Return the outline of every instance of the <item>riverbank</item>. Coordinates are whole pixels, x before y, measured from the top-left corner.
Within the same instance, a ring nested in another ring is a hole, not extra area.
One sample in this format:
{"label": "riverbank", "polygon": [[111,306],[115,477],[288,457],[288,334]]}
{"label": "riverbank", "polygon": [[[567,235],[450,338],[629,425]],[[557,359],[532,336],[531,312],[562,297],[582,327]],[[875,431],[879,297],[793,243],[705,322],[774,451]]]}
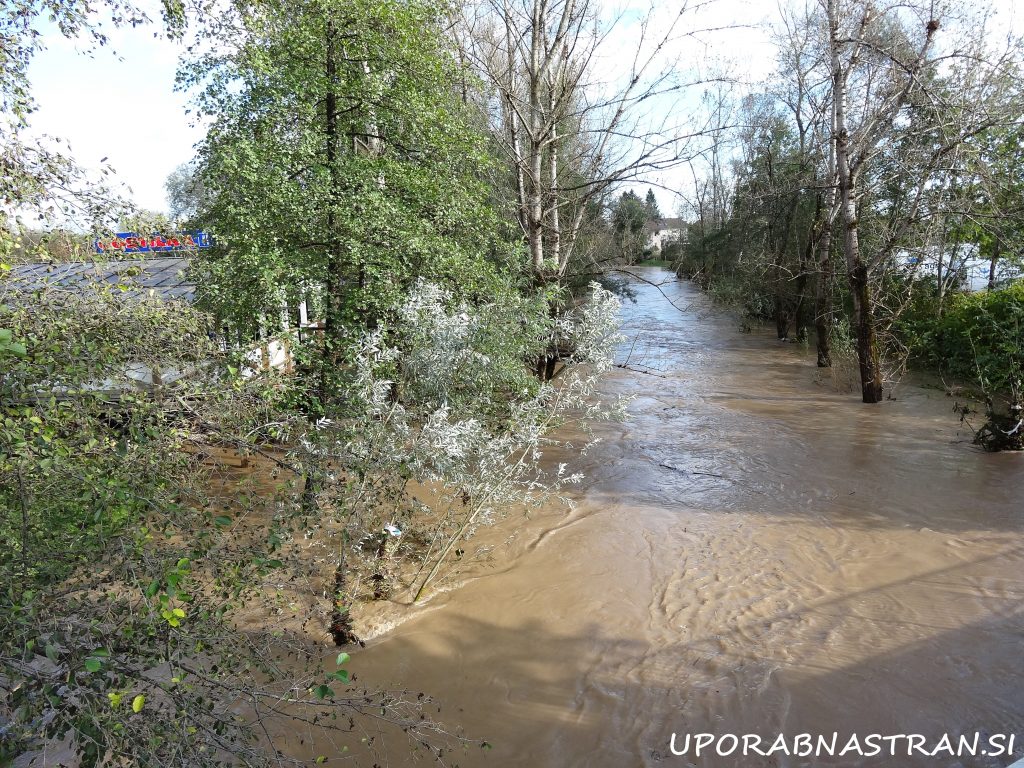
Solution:
{"label": "riverbank", "polygon": [[[1024,462],[1013,454],[986,454],[972,446],[941,391],[901,387],[893,400],[869,407],[814,381],[814,363],[794,344],[781,349],[768,333],[738,334],[733,320],[711,310],[695,289],[657,268],[644,274],[661,287],[637,284],[638,302],[623,309],[632,362],[649,373],[619,370],[605,381],[605,393],[636,395],[626,422],[598,425],[603,442],[572,467],[586,473],[585,486],[572,493],[573,509],[551,504],[526,518],[512,516],[471,542],[489,548],[489,560],[474,566],[421,607],[393,606],[366,621],[367,646],[350,663],[363,685],[397,685],[434,696],[439,722],[491,745],[451,757],[461,766],[807,765],[795,756],[679,758],[668,750],[672,733],[845,734],[956,734],[1024,731],[1024,676],[1019,665],[1024,549]],[[408,764],[402,738],[382,727],[376,734],[393,766]],[[892,760],[850,757],[819,759],[821,765],[892,765]],[[1011,761],[979,756],[941,765],[1001,766]],[[936,765],[932,758],[909,757],[899,765]]]}

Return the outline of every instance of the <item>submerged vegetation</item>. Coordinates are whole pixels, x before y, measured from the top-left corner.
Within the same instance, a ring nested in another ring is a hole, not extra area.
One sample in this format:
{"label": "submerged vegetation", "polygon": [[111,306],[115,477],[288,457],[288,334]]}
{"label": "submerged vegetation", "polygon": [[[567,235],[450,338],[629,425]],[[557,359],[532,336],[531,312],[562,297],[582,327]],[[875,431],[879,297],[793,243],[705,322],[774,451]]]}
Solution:
{"label": "submerged vegetation", "polygon": [[[338,751],[354,746],[376,718],[407,732],[411,748],[436,756],[465,743],[425,718],[423,696],[362,689],[346,670],[347,653],[324,666],[324,640],[355,645],[359,601],[389,598],[424,599],[456,563],[473,562],[473,532],[514,510],[527,509],[581,478],[569,470],[540,463],[557,426],[613,416],[617,406],[595,399],[596,381],[611,365],[619,300],[595,282],[566,278],[568,260],[539,283],[523,243],[498,205],[507,184],[480,106],[486,85],[459,63],[450,9],[431,3],[330,2],[232,4],[215,16],[168,4],[164,26],[172,36],[187,27],[211,44],[181,66],[181,79],[210,123],[196,159],[168,184],[182,228],[203,227],[217,245],[192,255],[187,281],[196,286],[196,303],[166,302],[138,290],[128,269],[113,284],[26,279],[15,265],[35,259],[74,261],[88,251],[88,236],[64,225],[67,216],[91,228],[166,229],[172,223],[125,210],[80,179],[69,157],[49,164],[25,132],[32,107],[25,67],[39,47],[37,5],[25,4],[5,20],[5,34],[27,41],[26,57],[3,72],[18,87],[6,108],[5,168],[12,169],[0,258],[0,582],[0,762],[58,758],[86,764],[197,765],[302,762],[276,752],[274,734],[288,716],[337,737]],[[75,2],[57,9],[60,31],[107,42],[90,7]],[[21,219],[32,209],[63,225],[46,236]],[[113,24],[142,22],[137,10],[112,2]],[[270,346],[288,362],[270,366]]]}
{"label": "submerged vegetation", "polygon": [[[367,721],[384,720],[408,734],[410,747],[437,758],[469,743],[428,719],[422,695],[365,689],[350,675],[348,654],[325,646],[358,646],[358,605],[387,598],[421,601],[474,556],[471,537],[483,526],[556,495],[581,478],[569,466],[541,461],[547,449],[586,450],[587,424],[619,414],[621,403],[600,401],[596,389],[618,342],[614,268],[654,256],[754,318],[776,320],[780,338],[817,336],[819,364],[855,353],[865,401],[880,400],[883,375],[910,358],[979,383],[988,404],[981,436],[991,448],[1021,447],[1023,293],[1020,284],[997,290],[999,269],[1019,263],[1017,158],[1021,151],[1015,52],[992,52],[979,37],[957,67],[937,66],[932,25],[891,13],[877,28],[869,4],[828,2],[806,17],[787,17],[781,90],[745,99],[738,161],[727,184],[727,127],[663,122],[645,128],[642,110],[663,100],[686,82],[663,52],[682,35],[678,13],[668,24],[644,24],[639,52],[616,90],[587,69],[600,42],[597,1],[446,4],[412,0],[322,0],[162,4],[161,33],[195,40],[178,73],[208,129],[195,158],[167,181],[176,221],[132,209],[86,176],[64,151],[32,137],[28,65],[54,34],[103,48],[110,28],[151,24],[129,1],[44,3],[16,0],[0,13],[2,102],[0,210],[0,764],[56,759],[86,765],[300,764],[276,748],[282,718],[304,723],[343,750],[360,743]],[[173,228],[211,233],[215,246],[189,256],[196,301],[163,301],[133,287],[130,269],[111,284],[18,278],[22,261],[87,261],[90,236],[115,228],[145,233]],[[696,190],[688,239],[645,249],[649,229],[663,219],[653,192],[642,200],[622,185],[697,157],[715,158]],[[991,262],[991,291],[962,296],[955,254],[971,243]],[[864,35],[862,59],[848,50],[852,34]],[[572,426],[573,441],[559,442],[554,428]],[[837,105],[856,105],[843,128]],[[935,278],[920,267],[938,253]]]}
{"label": "submerged vegetation", "polygon": [[992,33],[993,16],[983,11],[930,3],[878,3],[859,0],[823,0],[805,7],[784,8],[774,31],[778,45],[777,70],[763,88],[738,100],[723,89],[710,96],[719,129],[707,142],[707,171],[687,195],[692,219],[688,239],[674,262],[678,274],[694,279],[751,321],[775,323],[779,340],[814,341],[819,367],[851,367],[865,403],[882,401],[884,384],[898,379],[909,360],[978,386],[986,402],[985,424],[978,430],[979,443],[994,449],[1018,445],[1021,428],[1019,285],[1004,287],[1020,277],[1024,250],[1019,224],[1024,198],[1019,169],[1023,157],[1020,41]]}

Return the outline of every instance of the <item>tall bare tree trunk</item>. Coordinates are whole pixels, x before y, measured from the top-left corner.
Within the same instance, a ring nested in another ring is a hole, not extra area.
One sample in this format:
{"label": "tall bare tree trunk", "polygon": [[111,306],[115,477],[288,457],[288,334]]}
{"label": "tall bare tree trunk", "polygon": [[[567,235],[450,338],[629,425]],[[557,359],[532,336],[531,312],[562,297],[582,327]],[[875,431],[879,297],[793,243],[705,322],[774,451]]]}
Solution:
{"label": "tall bare tree trunk", "polygon": [[[817,284],[815,314],[815,322],[817,361],[817,366],[827,368],[832,366],[830,344],[833,312],[832,299],[832,274],[833,270],[831,261],[832,221],[830,210],[826,210],[814,245],[815,261],[817,268]],[[830,194],[834,197],[834,191]]]}
{"label": "tall bare tree trunk", "polygon": [[[861,256],[859,240],[856,191],[857,173],[851,161],[850,134],[846,119],[847,110],[849,69],[844,66],[840,56],[841,41],[838,26],[838,13],[836,0],[829,0],[828,9],[829,15],[835,125],[833,139],[839,190],[841,219],[843,226],[843,246],[849,283],[853,299],[854,321],[863,403],[876,403],[882,400],[882,382],[874,320],[868,269]],[[865,10],[865,21],[871,11]]]}
{"label": "tall bare tree trunk", "polygon": [[854,193],[854,181],[850,172],[846,132],[842,128],[836,139],[840,189],[842,221],[844,229],[843,246],[853,303],[855,332],[863,402],[876,403],[882,401],[882,383],[878,349],[874,321],[868,269],[862,259],[860,250],[856,201]]}

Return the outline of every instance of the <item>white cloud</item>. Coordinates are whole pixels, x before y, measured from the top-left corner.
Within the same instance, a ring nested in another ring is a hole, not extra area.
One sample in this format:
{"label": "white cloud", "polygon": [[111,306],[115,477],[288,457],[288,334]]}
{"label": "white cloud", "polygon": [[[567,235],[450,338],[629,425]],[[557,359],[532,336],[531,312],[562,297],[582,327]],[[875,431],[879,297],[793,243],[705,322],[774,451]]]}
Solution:
{"label": "white cloud", "polygon": [[80,41],[67,40],[54,30],[46,37],[47,49],[41,52],[32,63],[29,73],[38,109],[30,118],[31,134],[63,137],[69,141],[73,158],[87,171],[98,172],[103,158],[115,169],[118,179],[132,189],[130,197],[140,207],[164,211],[167,207],[163,184],[170,171],[193,156],[193,146],[205,131],[190,125],[186,95],[173,91],[177,60],[183,46],[154,34],[160,27],[154,26],[111,30],[110,44],[89,54],[80,52],[88,47]]}
{"label": "white cloud", "polygon": [[[89,56],[77,52],[86,46],[63,38],[54,30],[47,40],[48,47],[31,66],[30,75],[40,109],[31,119],[34,132],[69,138],[75,159],[87,169],[98,169],[101,159],[107,157],[139,206],[160,210],[167,209],[163,185],[170,171],[193,156],[193,146],[205,132],[189,123],[186,95],[173,91],[175,69],[182,46],[157,36],[159,22],[147,27],[111,30],[111,45]],[[777,4],[760,0],[689,0],[674,43],[659,54],[661,64],[679,59],[677,73],[683,81],[698,81],[712,73],[730,72],[741,91],[767,78],[774,68],[774,50],[764,22],[778,17]],[[608,90],[625,74],[640,41],[640,19],[651,13],[653,21],[648,40],[667,27],[682,5],[648,0],[600,0],[604,14],[622,14],[619,25],[604,44],[591,81]],[[633,184],[641,192],[649,183],[655,186],[662,211],[674,211],[678,202],[668,190],[688,189],[693,181],[689,167],[683,166]],[[648,108],[652,118],[671,113],[679,124],[700,113],[703,87],[698,85],[682,96],[653,101]],[[1015,12],[1014,0],[996,0],[1000,30],[1021,29],[1022,15]],[[150,17],[159,19],[158,4],[150,2]]]}

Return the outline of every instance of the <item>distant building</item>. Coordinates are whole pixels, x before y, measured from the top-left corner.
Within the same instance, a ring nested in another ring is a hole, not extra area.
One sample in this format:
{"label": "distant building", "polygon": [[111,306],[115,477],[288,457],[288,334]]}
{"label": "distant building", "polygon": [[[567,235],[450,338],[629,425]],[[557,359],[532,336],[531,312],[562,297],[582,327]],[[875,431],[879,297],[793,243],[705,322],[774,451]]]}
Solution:
{"label": "distant building", "polygon": [[195,298],[195,285],[188,272],[190,261],[182,256],[89,262],[33,263],[12,266],[8,277],[13,288],[26,291],[55,288],[72,291],[83,291],[93,286],[122,286],[123,294],[128,298],[142,298],[152,296],[165,301],[179,300],[191,303]]}
{"label": "distant building", "polygon": [[649,221],[646,226],[647,239],[646,244],[647,249],[654,249],[663,250],[669,243],[686,241],[687,226],[685,221],[680,218],[662,218]]}
{"label": "distant building", "polygon": [[[983,291],[988,288],[991,264],[989,259],[980,257],[978,244],[966,243],[941,253],[934,245],[912,253],[905,250],[899,253],[898,258],[904,270],[916,278],[929,277],[938,278],[940,274],[945,288],[969,292]],[[1007,262],[998,262],[995,278],[996,286],[1021,277],[1021,271]]]}
{"label": "distant building", "polygon": [[[16,296],[44,290],[57,290],[84,294],[95,289],[115,289],[117,295],[129,300],[141,300],[152,298],[167,302],[195,303],[197,294],[196,278],[191,270],[189,257],[158,257],[88,262],[36,263],[13,265],[0,284],[0,288],[7,288],[7,302]],[[280,309],[283,332],[272,334],[261,332],[258,338],[252,339],[252,346],[240,345],[249,350],[246,356],[248,372],[273,368],[290,370],[293,364],[292,349],[298,333],[305,329],[316,331],[320,326],[308,321],[305,300],[298,307],[300,320],[299,328],[291,327],[290,314],[285,306]],[[171,383],[188,372],[168,369],[154,370],[141,363],[132,363],[124,373],[124,378],[136,386],[148,387]],[[216,333],[224,345],[236,346],[224,334]],[[104,389],[115,389],[118,382],[108,381],[99,385]],[[0,302],[4,301],[4,292],[0,290]]]}

